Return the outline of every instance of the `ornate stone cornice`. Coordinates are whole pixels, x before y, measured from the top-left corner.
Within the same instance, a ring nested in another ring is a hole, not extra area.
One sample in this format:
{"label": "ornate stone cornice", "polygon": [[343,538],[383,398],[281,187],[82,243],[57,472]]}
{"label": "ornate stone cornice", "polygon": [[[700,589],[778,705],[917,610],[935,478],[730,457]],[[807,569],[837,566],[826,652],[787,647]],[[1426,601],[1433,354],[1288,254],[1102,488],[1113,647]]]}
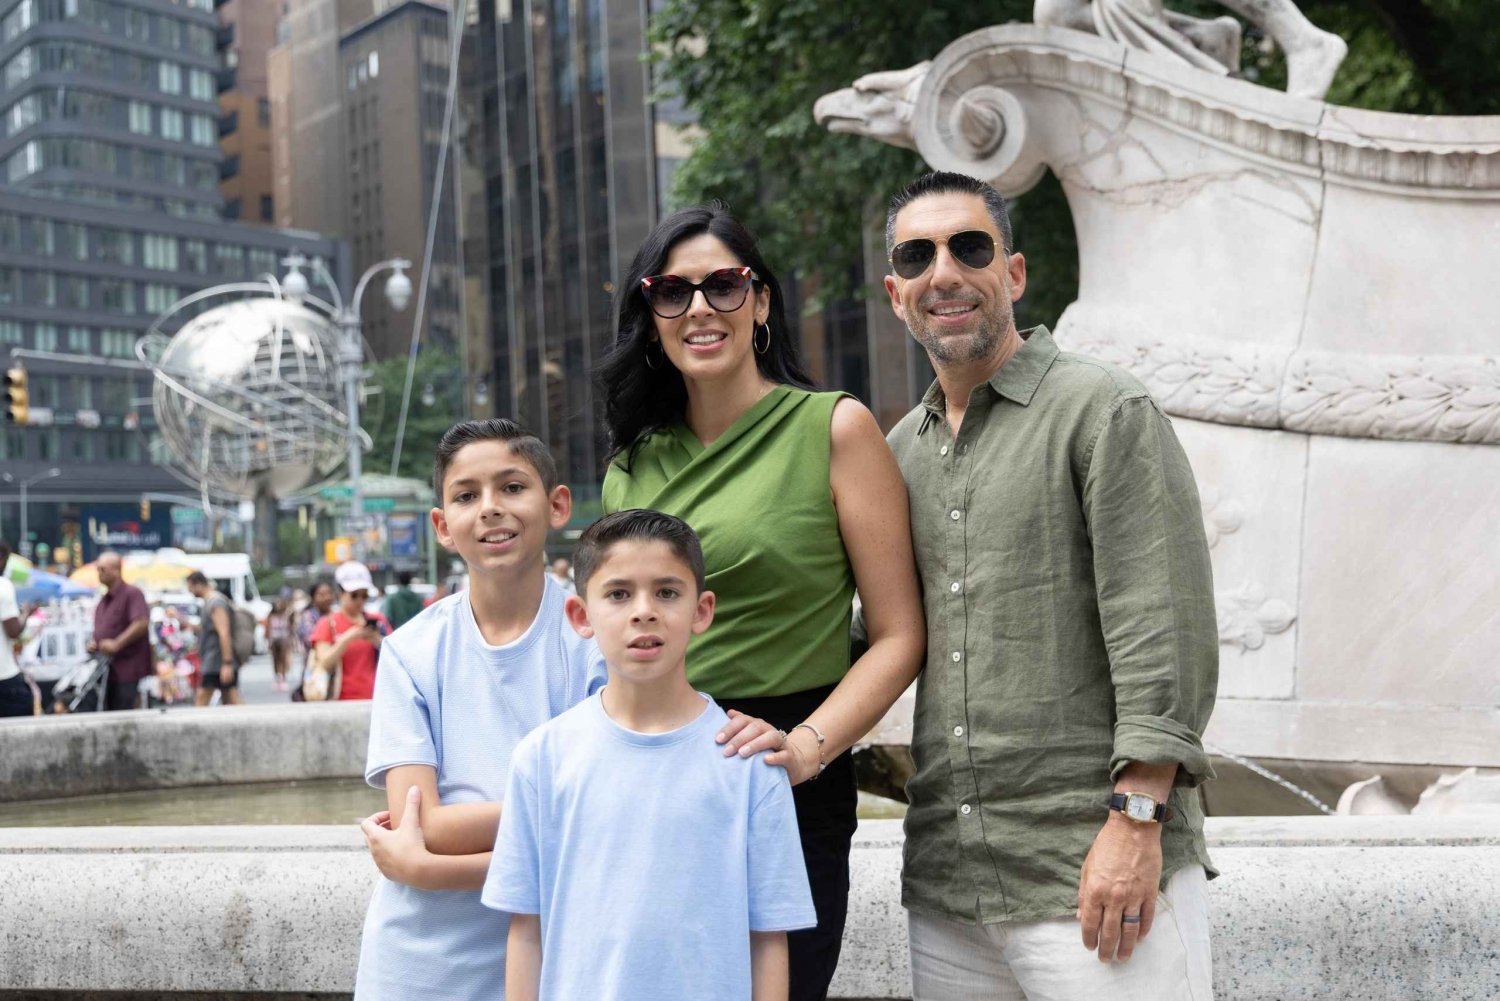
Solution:
{"label": "ornate stone cornice", "polygon": [[1170,414],[1211,422],[1340,436],[1500,445],[1500,357],[1480,355],[1368,355],[1231,344],[1206,339],[1164,338],[1119,332],[1120,318],[1095,315],[1076,302],[1059,321],[1058,340],[1067,350],[1090,355],[1120,366],[1138,377]]}

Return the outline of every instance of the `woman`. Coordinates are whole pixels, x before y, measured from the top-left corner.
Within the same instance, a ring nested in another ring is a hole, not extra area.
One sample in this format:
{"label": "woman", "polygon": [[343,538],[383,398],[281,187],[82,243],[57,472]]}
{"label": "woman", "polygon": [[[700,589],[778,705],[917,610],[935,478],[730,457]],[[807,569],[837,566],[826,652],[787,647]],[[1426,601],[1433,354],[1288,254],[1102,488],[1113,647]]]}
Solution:
{"label": "woman", "polygon": [[[847,749],[860,740],[916,677],[924,655],[925,633],[911,545],[906,490],[894,459],[868,409],[844,394],[815,392],[803,370],[787,324],[782,292],[747,231],[721,207],[685,209],[660,223],[640,248],[623,283],[616,342],[599,368],[598,384],[613,455],[602,487],[605,511],[650,507],[683,517],[701,535],[710,588],[719,598],[714,626],[689,649],[689,678],[723,705],[734,719],[723,738],[742,754],[772,749],[767,761],[785,766],[793,783],[804,852],[819,918],[817,929],[790,934],[791,999],[825,998],[837,961],[847,907],[849,854],[858,795]],[[856,586],[863,604],[870,648],[850,667],[849,627]]]}
{"label": "woman", "polygon": [[[319,621],[332,610],[335,595],[332,583],[326,580],[319,580],[314,583],[307,605],[296,616],[295,634],[300,648],[304,682],[312,663],[313,644],[312,636]],[[303,701],[303,685],[300,681],[292,690],[291,699],[295,701]]]}
{"label": "woman", "polygon": [[328,697],[343,700],[370,700],[373,696],[379,648],[384,637],[391,633],[388,621],[379,614],[366,613],[364,606],[375,588],[368,569],[361,562],[349,561],[336,568],[335,579],[339,592],[339,607],[319,621],[312,633],[313,654],[312,663],[329,674],[330,682]]}
{"label": "woman", "polygon": [[272,605],[265,624],[268,646],[273,668],[273,691],[287,691],[287,677],[291,656],[291,613],[289,598],[277,598]]}

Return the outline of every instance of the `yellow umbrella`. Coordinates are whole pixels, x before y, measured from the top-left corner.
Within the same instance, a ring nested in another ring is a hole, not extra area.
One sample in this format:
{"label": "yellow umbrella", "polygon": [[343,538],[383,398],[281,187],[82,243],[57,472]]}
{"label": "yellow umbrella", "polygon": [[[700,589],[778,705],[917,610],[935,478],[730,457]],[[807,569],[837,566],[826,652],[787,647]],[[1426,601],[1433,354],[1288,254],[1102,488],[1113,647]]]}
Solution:
{"label": "yellow umbrella", "polygon": [[[186,577],[192,572],[192,568],[178,564],[162,561],[140,562],[126,558],[122,566],[122,575],[127,583],[155,590],[182,590],[185,586]],[[96,563],[87,563],[70,575],[70,580],[84,587],[98,587],[99,583]]]}

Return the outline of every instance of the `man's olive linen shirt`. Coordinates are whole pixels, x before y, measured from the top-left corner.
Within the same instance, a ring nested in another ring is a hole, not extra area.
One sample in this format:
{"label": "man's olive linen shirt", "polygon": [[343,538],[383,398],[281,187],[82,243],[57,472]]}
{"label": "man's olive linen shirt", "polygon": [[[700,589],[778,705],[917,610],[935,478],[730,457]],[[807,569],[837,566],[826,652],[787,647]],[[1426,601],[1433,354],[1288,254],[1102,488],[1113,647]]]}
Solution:
{"label": "man's olive linen shirt", "polygon": [[1137,380],[1104,362],[1060,352],[1045,327],[1024,332],[1025,343],[991,380],[973,390],[956,440],[951,433],[939,384],[887,436],[906,480],[928,628],[928,655],[917,693],[903,876],[903,902],[909,909],[968,922],[1034,921],[1074,914],[1081,865],[1105,821],[1115,776],[1131,761],[1180,765],[1162,838],[1164,882],[1185,864],[1209,864],[1196,785],[1213,776],[1200,737],[1215,703],[1218,649],[1211,571],[1195,480],[1169,421]]}

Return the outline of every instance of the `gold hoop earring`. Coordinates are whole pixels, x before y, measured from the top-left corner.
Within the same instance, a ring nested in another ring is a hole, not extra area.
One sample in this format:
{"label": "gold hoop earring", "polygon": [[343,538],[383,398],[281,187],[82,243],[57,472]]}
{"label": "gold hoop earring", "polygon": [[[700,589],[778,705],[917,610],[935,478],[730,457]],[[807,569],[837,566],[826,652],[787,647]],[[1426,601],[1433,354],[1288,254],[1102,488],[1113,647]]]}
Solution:
{"label": "gold hoop earring", "polygon": [[761,324],[761,328],[765,331],[765,346],[761,347],[758,343],[759,331],[754,332],[752,339],[752,345],[757,354],[766,354],[769,349],[771,341],[771,334],[768,322]]}
{"label": "gold hoop earring", "polygon": [[644,352],[645,361],[648,368],[655,371],[659,368],[659,364],[653,363],[650,353],[652,344],[655,344],[660,355],[661,351],[659,342],[650,342]]}

